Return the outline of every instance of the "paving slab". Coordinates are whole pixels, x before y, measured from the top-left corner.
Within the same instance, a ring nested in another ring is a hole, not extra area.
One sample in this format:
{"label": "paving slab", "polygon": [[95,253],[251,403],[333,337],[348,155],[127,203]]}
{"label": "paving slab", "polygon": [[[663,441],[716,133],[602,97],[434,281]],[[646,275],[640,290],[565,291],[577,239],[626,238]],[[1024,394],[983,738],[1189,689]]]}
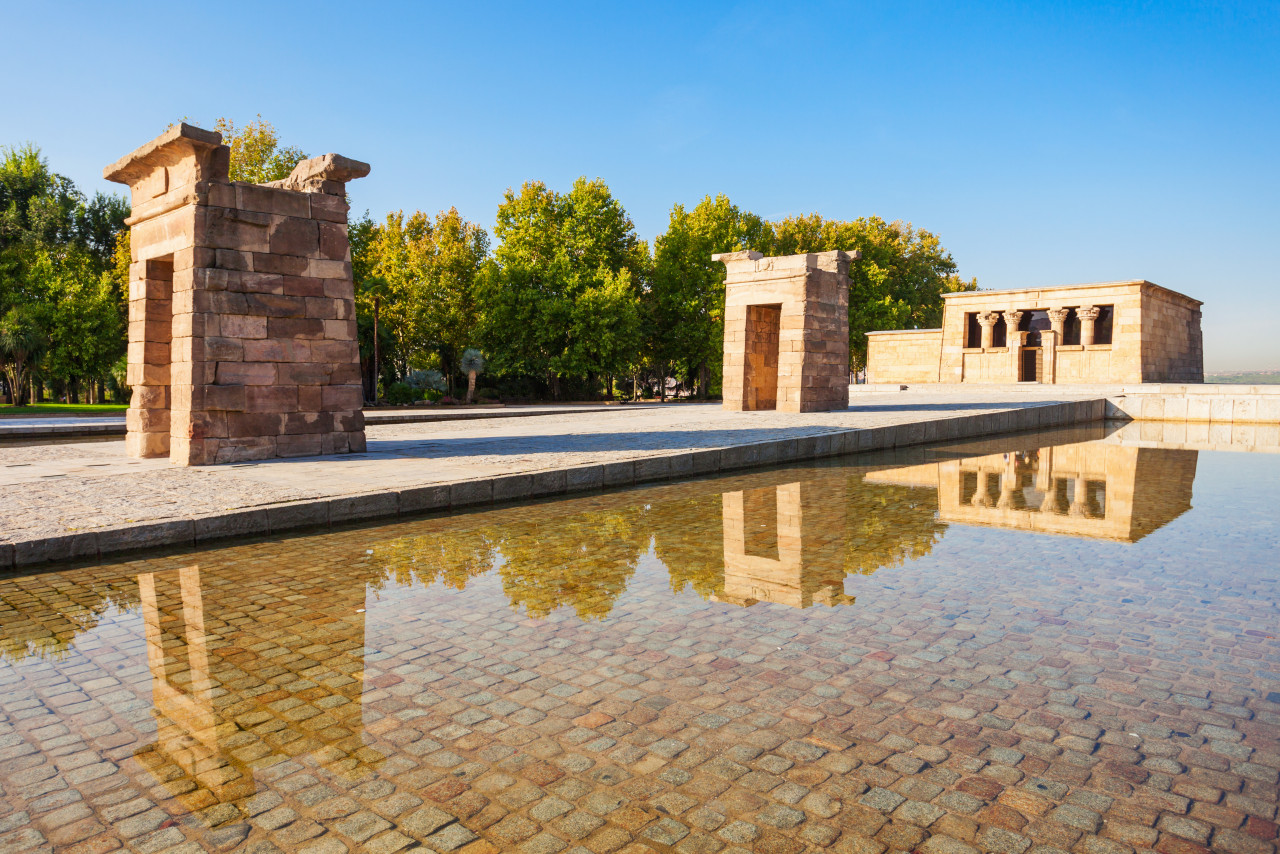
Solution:
{"label": "paving slab", "polygon": [[129,459],[123,441],[93,441],[0,448],[0,567],[98,556],[132,549],[191,544],[208,540],[412,514],[712,473],[719,471],[1103,419],[1106,399],[1096,396],[965,391],[922,391],[860,396],[846,411],[818,413],[726,412],[717,404],[652,407],[610,407],[591,412],[559,412],[522,418],[369,425],[367,453],[195,467],[171,466],[167,459]]}
{"label": "paving slab", "polygon": [[[549,404],[543,405],[430,407],[365,410],[367,424],[418,423],[461,420],[528,417],[548,414],[605,411],[618,408],[621,404]],[[10,417],[0,415],[0,439],[40,439],[67,436],[126,435],[126,420],[124,414],[114,415]],[[671,406],[675,404],[638,404],[645,407]]]}

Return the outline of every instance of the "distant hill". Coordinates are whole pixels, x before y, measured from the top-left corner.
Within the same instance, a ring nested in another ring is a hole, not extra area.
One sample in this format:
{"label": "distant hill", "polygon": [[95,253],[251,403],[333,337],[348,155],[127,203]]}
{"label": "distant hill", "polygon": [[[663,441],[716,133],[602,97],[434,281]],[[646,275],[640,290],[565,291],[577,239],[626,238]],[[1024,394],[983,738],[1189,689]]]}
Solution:
{"label": "distant hill", "polygon": [[1205,383],[1258,385],[1265,384],[1280,384],[1280,370],[1263,370],[1261,371],[1249,371],[1205,373]]}

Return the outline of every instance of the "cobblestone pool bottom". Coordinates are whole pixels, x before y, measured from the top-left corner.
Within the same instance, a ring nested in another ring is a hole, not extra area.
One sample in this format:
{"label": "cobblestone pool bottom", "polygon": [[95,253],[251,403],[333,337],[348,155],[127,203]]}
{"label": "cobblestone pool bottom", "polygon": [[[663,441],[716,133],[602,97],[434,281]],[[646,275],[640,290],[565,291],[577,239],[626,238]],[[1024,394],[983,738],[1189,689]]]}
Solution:
{"label": "cobblestone pool bottom", "polygon": [[[1105,470],[1062,485],[1048,474],[1048,447],[1026,439],[984,459],[1007,462],[1015,480],[974,490],[963,461],[900,466],[859,461],[795,468],[35,575],[0,580],[0,851],[341,851],[838,852],[1275,852],[1280,747],[1279,458],[1218,454],[1143,457],[1123,472],[1111,448]],[[1074,527],[1077,536],[1047,535],[1013,527],[1037,512]],[[1053,460],[1083,459],[1106,442],[1055,446]],[[985,506],[989,525],[946,521]],[[1117,515],[1143,519],[1117,537]]]}

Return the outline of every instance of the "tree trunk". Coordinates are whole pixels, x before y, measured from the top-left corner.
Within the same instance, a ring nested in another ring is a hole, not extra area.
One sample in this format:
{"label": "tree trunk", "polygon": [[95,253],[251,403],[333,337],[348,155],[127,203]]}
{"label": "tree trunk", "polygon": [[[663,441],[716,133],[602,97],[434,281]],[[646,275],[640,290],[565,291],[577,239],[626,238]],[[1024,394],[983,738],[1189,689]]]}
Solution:
{"label": "tree trunk", "polygon": [[699,398],[706,401],[709,397],[709,367],[705,361],[699,365]]}
{"label": "tree trunk", "polygon": [[375,297],[374,302],[373,333],[373,404],[377,407],[379,400],[379,384],[380,380],[379,351],[379,321],[380,299]]}
{"label": "tree trunk", "polygon": [[667,372],[667,363],[663,362],[662,365],[661,373],[659,381],[660,387],[660,401],[665,403],[666,401],[667,388],[666,384]]}
{"label": "tree trunk", "polygon": [[468,374],[468,387],[466,397],[466,403],[471,404],[474,399],[477,375],[476,371],[470,371]]}

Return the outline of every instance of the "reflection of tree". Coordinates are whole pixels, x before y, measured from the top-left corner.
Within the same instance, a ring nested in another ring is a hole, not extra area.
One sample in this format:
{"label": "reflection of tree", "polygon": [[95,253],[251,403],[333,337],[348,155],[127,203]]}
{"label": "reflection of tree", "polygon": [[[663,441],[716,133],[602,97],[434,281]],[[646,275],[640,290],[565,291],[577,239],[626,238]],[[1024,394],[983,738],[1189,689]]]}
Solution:
{"label": "reflection of tree", "polygon": [[483,574],[493,568],[495,560],[495,543],[498,535],[490,528],[444,531],[426,535],[401,537],[386,543],[379,544],[375,552],[375,558],[382,571],[382,576],[372,585],[379,589],[385,580],[404,585],[415,583],[428,586],[438,581],[457,590],[462,590],[470,579]]}
{"label": "reflection of tree", "polygon": [[73,646],[77,636],[96,627],[102,615],[112,610],[129,611],[138,605],[137,587],[129,583],[111,584],[93,578],[74,581],[60,573],[14,580],[0,585],[0,661],[17,662],[32,656],[54,661],[65,656]]}
{"label": "reflection of tree", "polygon": [[642,506],[627,504],[610,510],[594,510],[552,519],[531,519],[502,527],[499,547],[501,554],[500,572],[504,589],[514,607],[524,607],[529,616],[542,618],[561,605],[571,605],[582,619],[602,619],[608,615],[614,602],[623,592],[650,540]]}
{"label": "reflection of tree", "polygon": [[936,489],[868,483],[851,477],[845,491],[848,512],[845,545],[845,572],[869,575],[881,568],[899,566],[930,553],[934,545],[942,539],[947,526],[938,520],[938,499]]}
{"label": "reflection of tree", "polygon": [[678,594],[689,588],[705,600],[722,595],[724,588],[724,556],[721,493],[709,491],[686,498],[653,503],[647,517],[653,535],[656,556],[667,569],[672,592]]}

